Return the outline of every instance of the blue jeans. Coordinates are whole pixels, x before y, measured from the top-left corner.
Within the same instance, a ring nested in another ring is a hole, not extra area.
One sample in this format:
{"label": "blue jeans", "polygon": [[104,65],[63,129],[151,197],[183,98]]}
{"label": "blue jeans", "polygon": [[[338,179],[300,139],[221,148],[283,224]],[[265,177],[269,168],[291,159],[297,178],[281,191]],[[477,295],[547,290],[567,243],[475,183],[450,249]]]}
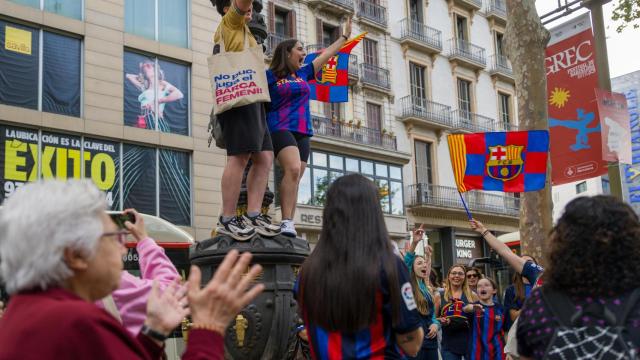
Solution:
{"label": "blue jeans", "polygon": [[449,352],[448,350],[441,350],[442,360],[463,360],[465,359],[464,355],[461,355]]}

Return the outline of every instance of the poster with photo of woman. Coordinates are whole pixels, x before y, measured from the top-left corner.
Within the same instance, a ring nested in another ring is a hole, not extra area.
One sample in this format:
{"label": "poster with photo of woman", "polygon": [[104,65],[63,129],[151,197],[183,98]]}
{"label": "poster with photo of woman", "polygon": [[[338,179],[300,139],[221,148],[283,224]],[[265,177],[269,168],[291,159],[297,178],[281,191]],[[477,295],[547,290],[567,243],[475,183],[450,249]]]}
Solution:
{"label": "poster with photo of woman", "polygon": [[132,52],[124,52],[124,125],[184,135],[189,135],[189,101],[188,97],[189,79],[189,68],[185,65]]}

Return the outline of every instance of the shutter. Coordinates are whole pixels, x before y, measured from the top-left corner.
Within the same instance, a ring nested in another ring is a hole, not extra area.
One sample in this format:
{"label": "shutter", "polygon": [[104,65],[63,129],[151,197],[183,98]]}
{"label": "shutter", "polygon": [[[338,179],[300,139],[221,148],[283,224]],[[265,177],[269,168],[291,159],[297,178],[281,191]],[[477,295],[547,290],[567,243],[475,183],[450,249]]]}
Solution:
{"label": "shutter", "polygon": [[316,36],[317,44],[323,44],[323,23],[321,19],[317,18],[316,19],[316,32],[317,38]]}
{"label": "shutter", "polygon": [[290,38],[297,38],[297,30],[296,15],[295,10],[291,10],[288,14],[288,20],[287,20],[289,28],[289,32],[288,34]]}
{"label": "shutter", "polygon": [[273,34],[274,32],[275,34],[275,4],[271,1],[269,1],[268,6],[268,32]]}

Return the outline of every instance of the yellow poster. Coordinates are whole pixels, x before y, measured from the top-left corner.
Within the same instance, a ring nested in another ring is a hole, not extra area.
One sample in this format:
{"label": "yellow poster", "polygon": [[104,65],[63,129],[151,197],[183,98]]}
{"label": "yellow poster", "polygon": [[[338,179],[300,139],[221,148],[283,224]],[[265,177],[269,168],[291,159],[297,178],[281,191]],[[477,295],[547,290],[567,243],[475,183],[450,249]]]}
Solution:
{"label": "yellow poster", "polygon": [[16,28],[6,25],[5,28],[5,49],[16,52],[28,55],[32,55],[32,33],[29,31]]}

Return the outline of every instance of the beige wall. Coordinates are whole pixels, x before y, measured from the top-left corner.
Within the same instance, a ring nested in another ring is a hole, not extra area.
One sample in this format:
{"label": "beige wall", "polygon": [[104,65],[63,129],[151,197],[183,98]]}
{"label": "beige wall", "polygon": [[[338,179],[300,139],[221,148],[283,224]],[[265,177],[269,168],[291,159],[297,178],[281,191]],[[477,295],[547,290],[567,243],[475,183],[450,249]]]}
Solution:
{"label": "beige wall", "polygon": [[[82,117],[77,118],[35,111],[12,106],[0,105],[0,122],[54,130],[65,133],[131,142],[158,147],[167,147],[192,153],[192,227],[186,228],[198,239],[207,238],[215,223],[221,201],[220,192],[220,179],[225,161],[224,152],[207,146],[209,114],[211,107],[211,97],[208,78],[207,59],[212,50],[212,36],[220,18],[208,0],[191,0],[191,49],[180,48],[124,33],[124,0],[85,0],[84,21],[80,21],[12,3],[6,0],[0,0],[0,14],[8,20],[17,19],[26,24],[55,29],[83,37],[83,92]],[[191,137],[123,126],[123,55],[125,47],[185,62],[191,66]]]}

